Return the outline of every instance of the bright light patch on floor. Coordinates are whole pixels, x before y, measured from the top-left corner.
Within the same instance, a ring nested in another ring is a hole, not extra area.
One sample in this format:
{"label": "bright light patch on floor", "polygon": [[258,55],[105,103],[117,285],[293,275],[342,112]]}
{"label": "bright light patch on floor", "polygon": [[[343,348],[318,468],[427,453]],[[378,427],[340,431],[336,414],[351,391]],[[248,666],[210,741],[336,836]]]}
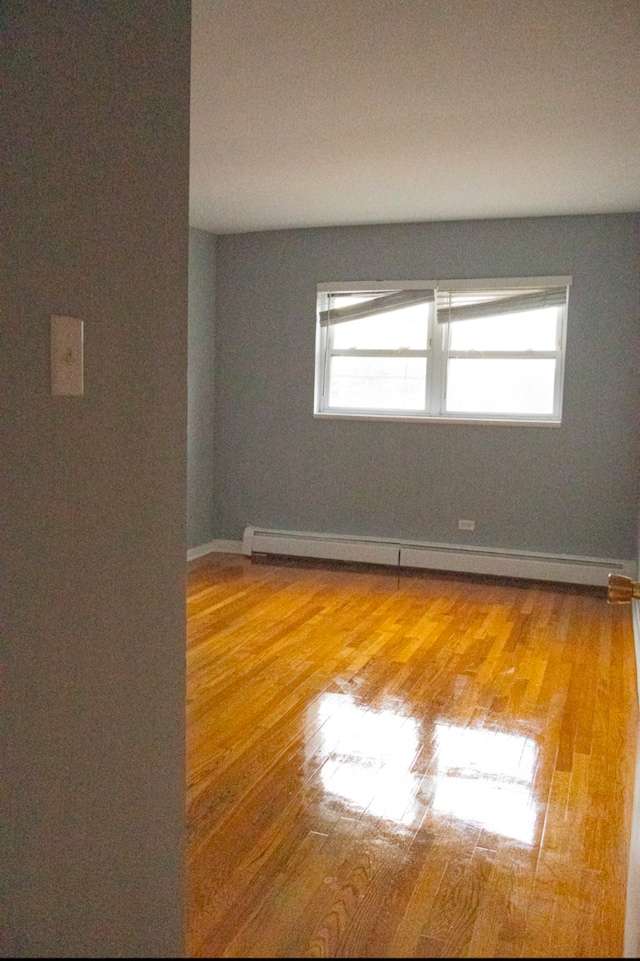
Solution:
{"label": "bright light patch on floor", "polygon": [[322,725],[320,732],[323,753],[328,756],[338,754],[349,757],[355,755],[370,760],[384,761],[406,769],[411,765],[419,746],[418,723],[415,719],[404,716],[387,709],[376,711],[358,704],[351,695],[329,693],[321,696],[318,705],[318,718]]}
{"label": "bright light patch on floor", "polygon": [[534,742],[523,736],[436,724],[435,735],[438,779],[433,801],[433,812],[445,813],[463,821],[479,824],[488,831],[530,845],[535,837],[537,809],[531,794],[531,788],[537,756],[537,748]]}
{"label": "bright light patch on floor", "polygon": [[435,728],[435,737],[438,773],[442,775],[452,771],[515,779],[522,782],[530,783],[533,777],[537,755],[537,746],[532,740],[524,736],[478,729],[465,728],[436,723]]}
{"label": "bright light patch on floor", "polygon": [[318,735],[318,754],[326,759],[320,770],[322,785],[326,792],[343,800],[353,807],[373,815],[407,825],[411,825],[417,815],[416,794],[420,779],[411,770],[419,748],[419,726],[417,721],[385,709],[374,711],[358,705],[350,695],[325,694],[318,700],[316,717],[321,726]]}
{"label": "bright light patch on floor", "polygon": [[415,800],[418,783],[416,776],[389,763],[377,761],[367,763],[362,759],[358,761],[342,761],[333,758],[327,760],[321,771],[322,784],[325,790],[333,795],[341,798],[351,806],[363,811],[374,817],[379,817],[409,826],[415,820],[416,808]]}
{"label": "bright light patch on floor", "polygon": [[[332,693],[319,697],[310,716],[310,745],[321,762],[319,774],[324,795],[338,798],[353,809],[406,826],[412,825],[418,817],[420,776],[413,768],[421,746],[421,728],[417,720],[389,709],[372,710],[358,703],[351,695]],[[531,795],[531,786],[536,766],[537,748],[535,742],[525,736],[460,727],[437,723],[434,728],[435,768],[432,781],[435,785],[432,801],[433,811],[467,822],[475,823],[494,833],[527,844],[534,843],[537,810]]]}
{"label": "bright light patch on floor", "polygon": [[529,789],[523,785],[499,783],[479,778],[459,778],[445,777],[438,783],[433,801],[433,812],[445,813],[465,822],[477,823],[490,832],[530,845],[534,841],[536,822],[536,812]]}

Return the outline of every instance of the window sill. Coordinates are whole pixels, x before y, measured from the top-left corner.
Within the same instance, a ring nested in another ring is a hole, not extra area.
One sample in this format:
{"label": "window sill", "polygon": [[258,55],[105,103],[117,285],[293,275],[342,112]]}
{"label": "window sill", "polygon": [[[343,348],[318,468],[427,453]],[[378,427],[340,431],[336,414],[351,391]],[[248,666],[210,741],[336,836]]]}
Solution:
{"label": "window sill", "polygon": [[543,427],[558,428],[562,426],[561,421],[526,419],[503,419],[483,417],[473,418],[455,417],[411,416],[380,414],[361,414],[322,412],[314,412],[313,417],[317,419],[361,421],[377,421],[411,423],[445,424],[524,427]]}

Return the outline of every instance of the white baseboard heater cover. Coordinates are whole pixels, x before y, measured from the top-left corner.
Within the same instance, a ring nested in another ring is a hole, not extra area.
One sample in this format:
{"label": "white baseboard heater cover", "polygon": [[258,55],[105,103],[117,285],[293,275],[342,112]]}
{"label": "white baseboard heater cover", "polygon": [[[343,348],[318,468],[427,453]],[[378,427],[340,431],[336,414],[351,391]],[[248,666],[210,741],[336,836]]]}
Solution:
{"label": "white baseboard heater cover", "polygon": [[636,563],[632,560],[620,560],[472,547],[461,545],[431,543],[313,532],[302,532],[268,529],[249,526],[244,530],[242,554],[269,554],[427,569],[561,582],[607,587],[609,573],[616,573],[631,577],[636,577]]}

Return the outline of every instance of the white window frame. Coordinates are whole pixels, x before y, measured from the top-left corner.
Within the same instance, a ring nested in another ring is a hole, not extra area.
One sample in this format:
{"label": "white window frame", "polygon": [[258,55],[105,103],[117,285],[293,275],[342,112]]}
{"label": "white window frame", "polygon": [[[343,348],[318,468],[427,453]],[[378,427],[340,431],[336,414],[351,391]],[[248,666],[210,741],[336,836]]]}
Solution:
{"label": "white window frame", "polygon": [[[567,330],[568,296],[572,276],[561,276],[490,278],[457,280],[409,281],[322,282],[317,284],[316,361],[315,376],[314,416],[319,418],[446,423],[557,426],[561,425]],[[320,312],[327,307],[329,294],[406,290],[472,291],[538,287],[567,287],[567,304],[559,309],[556,349],[552,351],[449,351],[450,323],[437,321],[435,309],[429,312],[427,350],[379,351],[331,350],[329,343],[329,326],[320,324]],[[445,405],[447,361],[457,357],[516,359],[550,358],[555,360],[554,402],[552,414],[499,414],[483,412],[446,412]],[[331,357],[342,355],[427,357],[427,394],[424,411],[342,408],[330,407],[324,402],[328,394]]]}

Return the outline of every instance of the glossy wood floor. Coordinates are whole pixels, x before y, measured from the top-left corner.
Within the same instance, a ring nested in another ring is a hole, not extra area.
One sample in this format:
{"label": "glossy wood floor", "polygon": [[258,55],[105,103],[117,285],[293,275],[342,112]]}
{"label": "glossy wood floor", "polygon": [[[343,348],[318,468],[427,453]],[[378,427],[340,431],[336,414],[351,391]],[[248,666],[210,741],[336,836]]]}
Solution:
{"label": "glossy wood floor", "polygon": [[637,719],[637,697],[630,609],[606,604],[604,592],[529,582],[501,582],[377,568],[354,570],[216,555],[191,566],[188,579],[188,956],[195,957],[621,957]]}

